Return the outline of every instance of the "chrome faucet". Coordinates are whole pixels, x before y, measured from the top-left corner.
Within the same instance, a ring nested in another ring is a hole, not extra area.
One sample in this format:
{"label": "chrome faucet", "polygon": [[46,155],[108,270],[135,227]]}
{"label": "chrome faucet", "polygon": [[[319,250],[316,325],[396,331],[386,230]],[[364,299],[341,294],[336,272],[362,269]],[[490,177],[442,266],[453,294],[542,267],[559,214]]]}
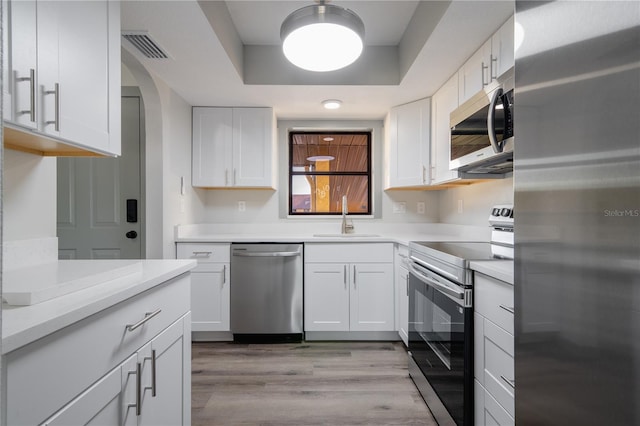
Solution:
{"label": "chrome faucet", "polygon": [[347,196],[343,194],[342,201],[342,220],[341,233],[343,234],[352,233],[354,230],[354,225],[352,220],[347,221],[346,215],[348,214],[348,209]]}

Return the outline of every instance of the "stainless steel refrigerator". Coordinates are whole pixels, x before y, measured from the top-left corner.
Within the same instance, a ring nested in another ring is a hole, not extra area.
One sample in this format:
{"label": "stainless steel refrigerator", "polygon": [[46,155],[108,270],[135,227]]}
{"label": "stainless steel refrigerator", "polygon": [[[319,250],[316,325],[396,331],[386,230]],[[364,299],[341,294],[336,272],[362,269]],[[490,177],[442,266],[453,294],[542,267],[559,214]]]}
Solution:
{"label": "stainless steel refrigerator", "polygon": [[515,326],[516,425],[640,425],[640,1],[564,1],[558,2],[516,1],[516,49],[514,112],[515,152],[514,166],[515,208]]}

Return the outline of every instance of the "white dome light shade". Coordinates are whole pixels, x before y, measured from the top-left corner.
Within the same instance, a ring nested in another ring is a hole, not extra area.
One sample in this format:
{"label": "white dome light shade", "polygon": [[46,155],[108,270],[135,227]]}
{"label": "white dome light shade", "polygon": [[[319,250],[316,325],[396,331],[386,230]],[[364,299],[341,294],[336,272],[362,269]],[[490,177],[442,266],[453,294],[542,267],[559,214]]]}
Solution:
{"label": "white dome light shade", "polygon": [[322,103],[325,109],[336,109],[340,108],[342,103],[340,100],[334,99],[330,99],[328,100],[324,100]]}
{"label": "white dome light shade", "polygon": [[281,37],[283,41],[283,51],[286,58],[295,65],[306,70],[320,72],[332,71],[343,68],[352,63],[359,57],[363,49],[364,25],[358,16],[351,11],[334,5],[319,4],[299,9],[288,16],[283,23],[281,29]]}

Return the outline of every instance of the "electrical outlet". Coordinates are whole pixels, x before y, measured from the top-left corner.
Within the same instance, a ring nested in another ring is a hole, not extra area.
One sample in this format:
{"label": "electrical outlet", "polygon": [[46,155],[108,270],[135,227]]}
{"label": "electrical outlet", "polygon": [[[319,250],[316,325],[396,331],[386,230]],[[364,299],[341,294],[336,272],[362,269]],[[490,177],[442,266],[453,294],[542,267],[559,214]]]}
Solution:
{"label": "electrical outlet", "polygon": [[244,212],[246,209],[246,202],[244,201],[238,201],[238,211],[240,212]]}
{"label": "electrical outlet", "polygon": [[425,214],[425,202],[418,202],[417,205],[417,213],[420,214]]}
{"label": "electrical outlet", "polygon": [[406,202],[395,202],[393,205],[393,213],[396,214],[402,214],[406,213]]}

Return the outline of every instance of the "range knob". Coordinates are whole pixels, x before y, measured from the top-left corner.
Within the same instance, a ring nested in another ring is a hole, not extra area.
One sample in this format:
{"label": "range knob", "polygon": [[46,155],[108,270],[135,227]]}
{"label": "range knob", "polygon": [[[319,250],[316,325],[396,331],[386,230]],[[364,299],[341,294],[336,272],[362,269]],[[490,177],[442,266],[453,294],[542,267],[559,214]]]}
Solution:
{"label": "range knob", "polygon": [[512,210],[508,208],[502,208],[502,210],[500,212],[500,216],[505,217],[510,217],[512,213]]}
{"label": "range knob", "polygon": [[493,208],[492,211],[491,215],[494,216],[499,216],[501,211],[499,208]]}

